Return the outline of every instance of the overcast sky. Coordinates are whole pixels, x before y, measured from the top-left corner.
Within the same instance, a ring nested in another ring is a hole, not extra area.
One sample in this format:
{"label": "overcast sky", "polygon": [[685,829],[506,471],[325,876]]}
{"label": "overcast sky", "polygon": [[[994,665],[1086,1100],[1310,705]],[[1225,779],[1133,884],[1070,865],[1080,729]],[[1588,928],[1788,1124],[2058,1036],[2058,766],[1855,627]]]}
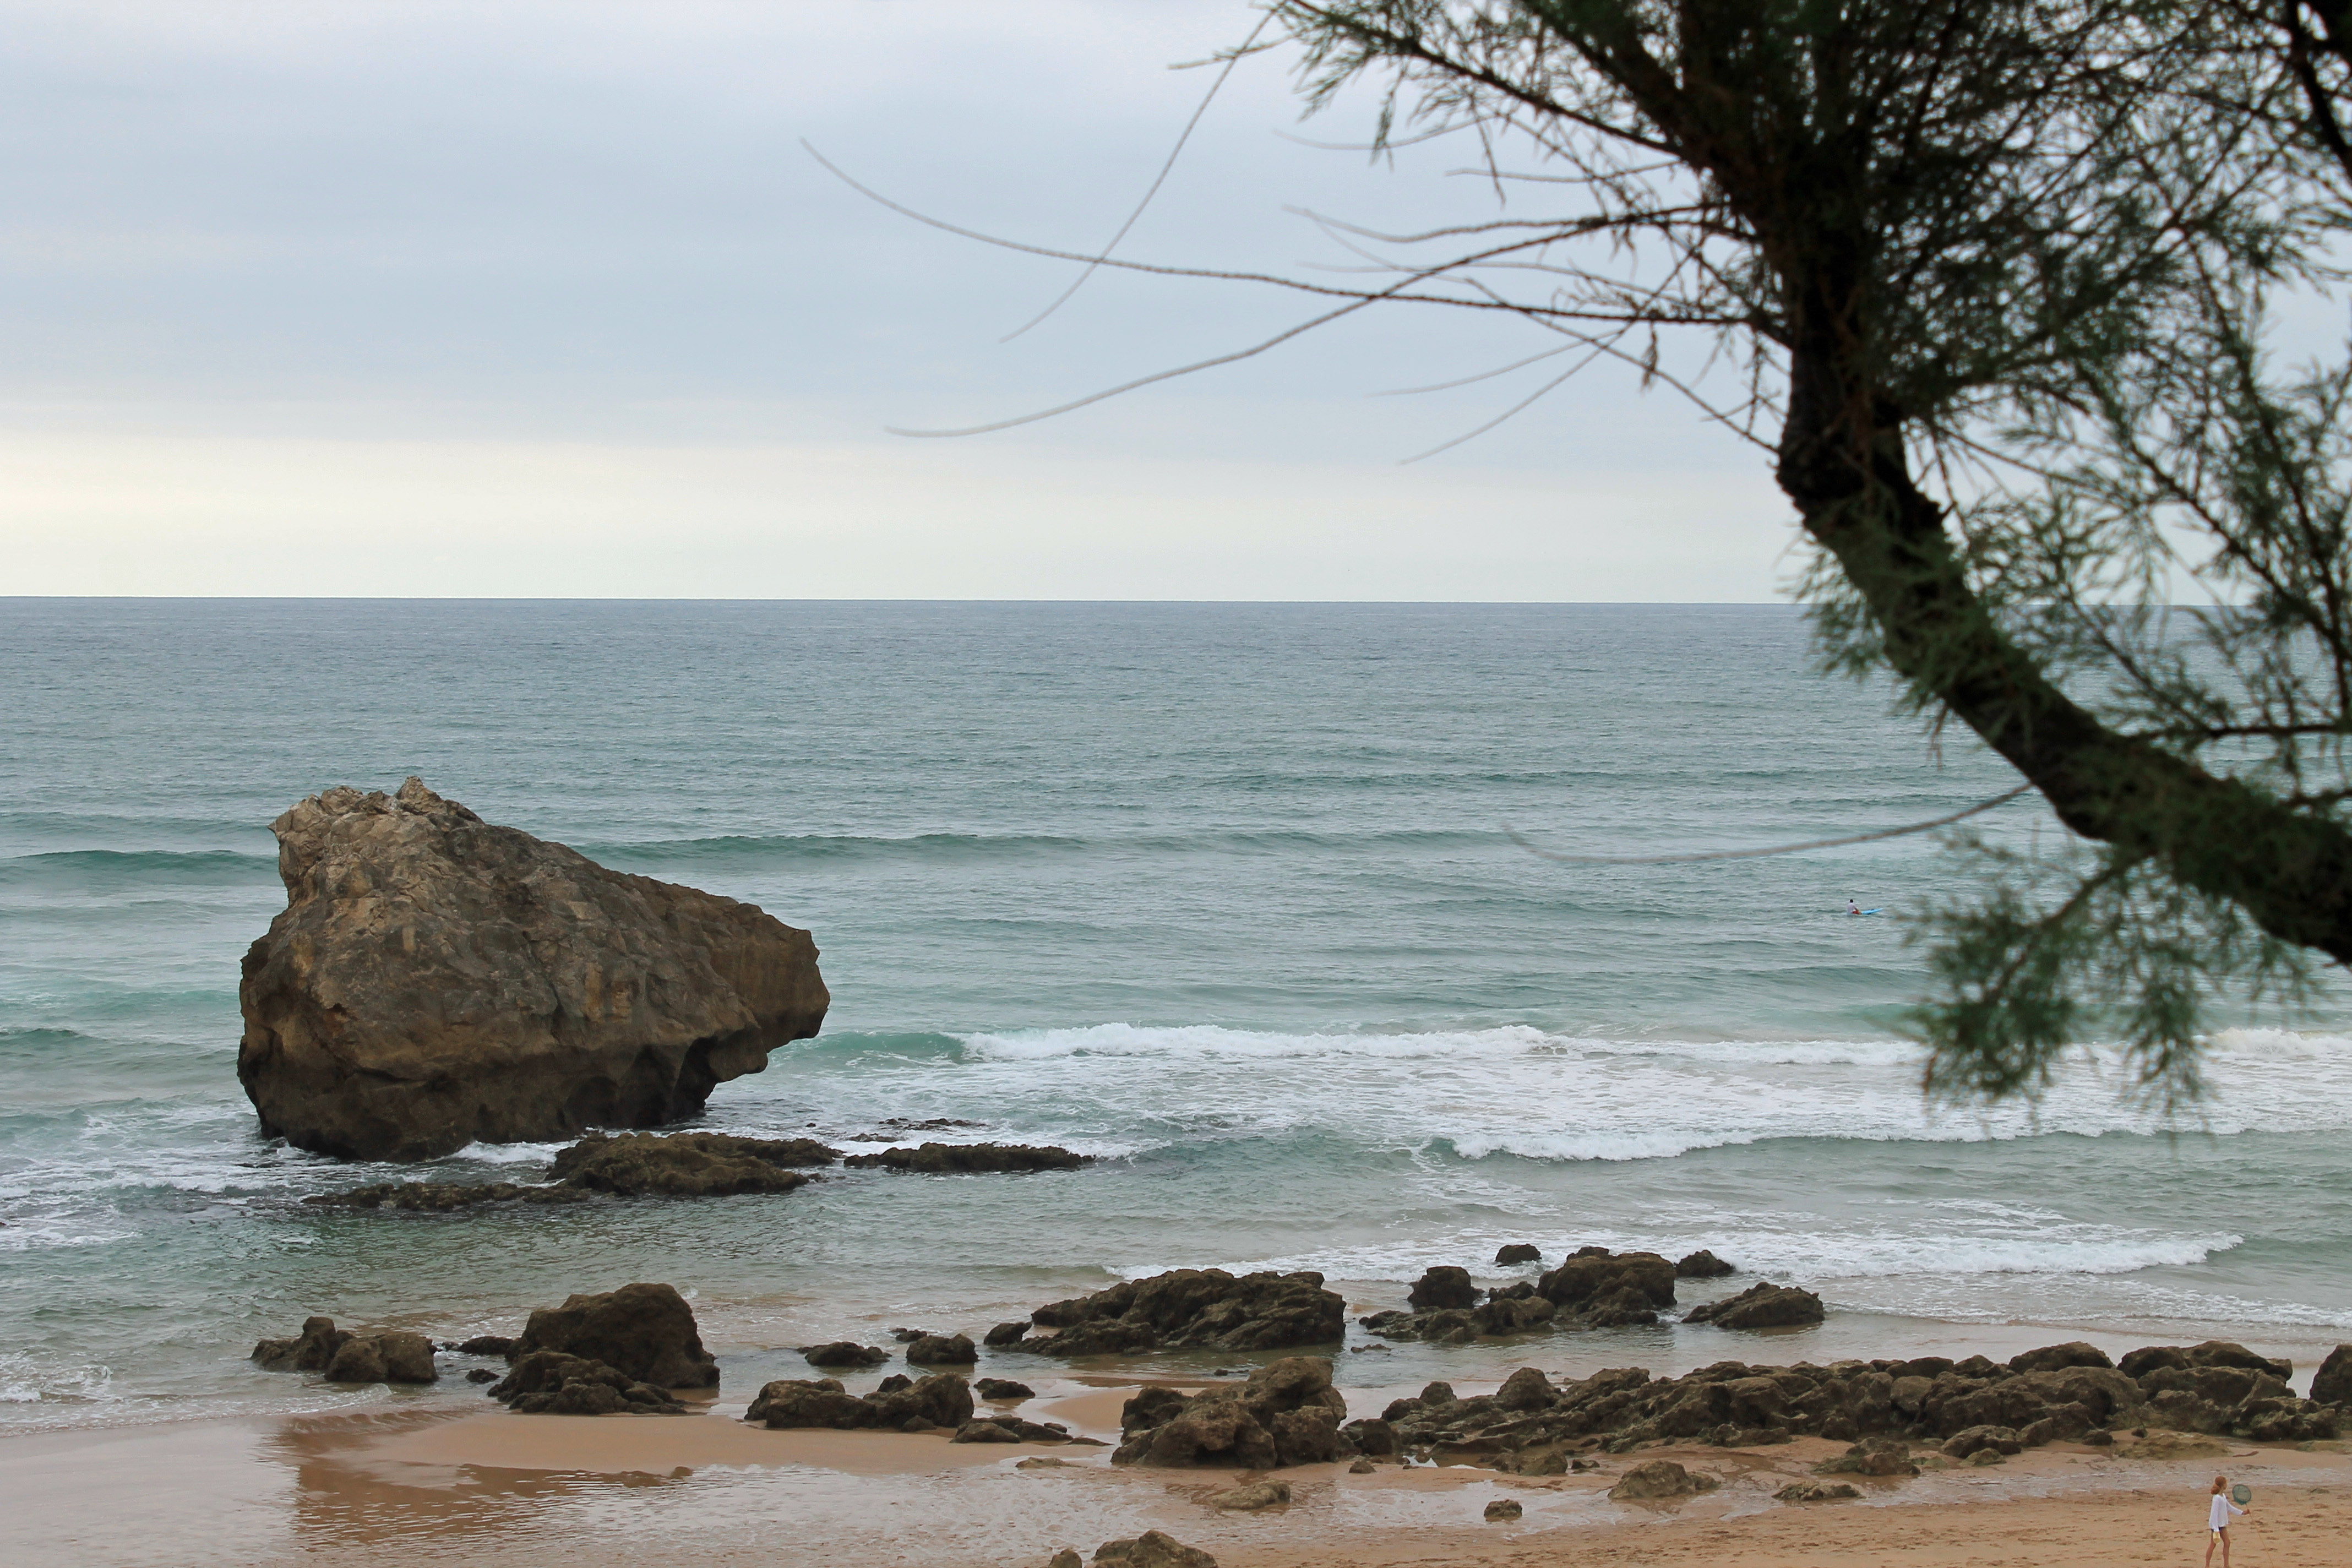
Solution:
{"label": "overcast sky", "polygon": [[[1001,342],[1070,282],[1075,268],[928,230],[848,190],[801,150],[804,139],[865,183],[948,221],[1081,251],[1108,238],[1151,180],[1209,79],[1167,68],[1240,40],[1255,20],[1242,0],[502,0],[187,4],[187,0],[0,0],[0,593],[1767,601],[1789,574],[1790,521],[1760,458],[1626,374],[1598,368],[1490,436],[1418,464],[1400,461],[1481,423],[1534,389],[1536,371],[1427,396],[1377,395],[1475,374],[1546,346],[1517,330],[1426,309],[1353,321],[1262,356],[1005,433],[936,441],[886,432],[1012,417],[1249,341],[1309,313],[1299,300],[1241,285],[1102,274],[1035,331]],[[1381,163],[1301,143],[1360,138],[1370,120],[1360,104],[1300,125],[1285,58],[1243,63],[1121,254],[1145,260],[1292,270],[1349,260],[1292,207],[1390,227],[1494,212],[1457,148]]]}

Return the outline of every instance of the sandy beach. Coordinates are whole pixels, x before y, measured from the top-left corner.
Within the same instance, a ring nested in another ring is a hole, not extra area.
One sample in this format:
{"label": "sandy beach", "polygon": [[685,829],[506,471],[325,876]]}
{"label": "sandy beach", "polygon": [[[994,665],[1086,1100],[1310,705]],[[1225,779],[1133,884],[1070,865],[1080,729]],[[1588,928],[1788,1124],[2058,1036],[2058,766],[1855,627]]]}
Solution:
{"label": "sandy beach", "polygon": [[[943,1435],[762,1430],[738,1420],[740,1402],[726,1398],[688,1417],[528,1417],[420,1406],[251,1422],[203,1421],[0,1439],[0,1494],[17,1564],[388,1563],[418,1559],[472,1563],[902,1564],[908,1568],[1041,1568],[1054,1551],[1158,1529],[1213,1553],[1223,1568],[1401,1568],[1413,1564],[1684,1563],[1973,1565],[2198,1563],[2206,1486],[2217,1468],[2255,1487],[2255,1511],[2237,1528],[2235,1561],[2265,1568],[2338,1563],[2352,1531],[2352,1444],[2268,1447],[2231,1441],[2218,1456],[2148,1458],[2130,1437],[2111,1449],[2057,1444],[1986,1468],[1960,1468],[1899,1481],[1862,1480],[1859,1500],[1785,1505],[1771,1494],[1843,1447],[1815,1438],[1750,1450],[1673,1447],[1606,1458],[1592,1474],[1526,1479],[1464,1466],[1302,1467],[1283,1472],[1294,1501],[1259,1514],[1222,1513],[1209,1500],[1235,1482],[1235,1472],[1118,1469],[1101,1447],[949,1444]],[[1073,1378],[1043,1387],[1024,1413],[1109,1438],[1132,1383],[1097,1387]],[[1611,1502],[1606,1489],[1630,1463],[1664,1457],[1721,1479],[1718,1489],[1673,1505]],[[1519,1521],[1486,1523],[1486,1505],[1507,1497],[1523,1505]]]}

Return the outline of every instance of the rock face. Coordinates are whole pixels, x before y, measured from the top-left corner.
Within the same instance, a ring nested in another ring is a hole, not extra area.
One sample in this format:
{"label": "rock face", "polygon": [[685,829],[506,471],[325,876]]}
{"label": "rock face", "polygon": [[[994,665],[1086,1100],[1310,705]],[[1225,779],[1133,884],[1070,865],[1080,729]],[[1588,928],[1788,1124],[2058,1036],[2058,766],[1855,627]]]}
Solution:
{"label": "rock face", "polygon": [[250,1358],[266,1371],[317,1371],[331,1382],[425,1384],[438,1380],[432,1342],[423,1334],[394,1331],[362,1334],[339,1329],[331,1318],[306,1318],[300,1335],[291,1339],[264,1339],[257,1343]]}
{"label": "rock face", "polygon": [[1429,1268],[1409,1291],[1408,1303],[1416,1312],[1449,1309],[1465,1309],[1478,1304],[1480,1293],[1465,1268],[1453,1266],[1439,1266]]}
{"label": "rock face", "polygon": [[879,1167],[920,1173],[1015,1173],[1076,1168],[1092,1161],[1094,1156],[1078,1154],[1059,1147],[989,1143],[953,1145],[933,1142],[911,1148],[893,1148],[879,1152],[849,1156],[844,1163],[850,1167]]}
{"label": "rock face", "polygon": [[445,1155],[472,1142],[554,1141],[595,1126],[652,1126],[699,1110],[715,1084],[763,1068],[771,1049],[817,1032],[829,1002],[809,935],[734,900],[605,869],[570,849],[483,820],[411,777],[394,797],[340,787],[303,800],[272,824],[289,904],[244,957],[239,1077],[267,1131],[309,1150],[351,1158],[411,1160]]}
{"label": "rock face", "polygon": [[2323,1362],[2313,1379],[2311,1397],[2315,1403],[2352,1407],[2352,1345],[2337,1345]]}
{"label": "rock face", "polygon": [[1846,1456],[1860,1474],[1896,1473],[1914,1458],[1895,1439],[1934,1447],[1955,1458],[2106,1436],[2110,1428],[2161,1427],[2271,1442],[2324,1439],[2336,1435],[2340,1418],[2335,1407],[2288,1394],[2284,1364],[2220,1342],[2135,1351],[2114,1368],[2094,1363],[2076,1344],[2028,1352],[2005,1367],[1980,1356],[1769,1366],[1726,1361],[1673,1380],[1654,1380],[1640,1367],[1607,1371],[1557,1387],[1533,1368],[1516,1371],[1498,1394],[1462,1399],[1442,1383],[1391,1405],[1379,1420],[1349,1422],[1345,1434],[1364,1450],[1478,1462],[1517,1473],[1539,1474],[1568,1450],[1626,1452],[1647,1442],[1694,1441],[1744,1447],[1813,1435],[1859,1446]]}
{"label": "rock face", "polygon": [[1123,1440],[1112,1456],[1114,1464],[1172,1468],[1233,1468],[1260,1469],[1353,1458],[1356,1446],[1339,1434],[1346,1403],[1332,1386],[1330,1362],[1314,1357],[1286,1357],[1256,1370],[1246,1384],[1217,1385],[1189,1397],[1165,1387],[1148,1387],[1127,1402],[1121,1415]]}
{"label": "rock face", "polygon": [[490,1397],[507,1404],[516,1414],[593,1415],[618,1414],[683,1415],[691,1413],[664,1389],[638,1380],[601,1361],[550,1351],[537,1351],[522,1355],[507,1376],[488,1391]]}
{"label": "rock face", "polygon": [[535,1351],[553,1351],[607,1364],[630,1380],[663,1388],[716,1387],[719,1380],[717,1363],[703,1347],[692,1310],[671,1285],[637,1282],[604,1294],[574,1294],[562,1307],[534,1310],[511,1352],[518,1361]]}
{"label": "rock face", "polygon": [[1195,1348],[1247,1351],[1308,1346],[1339,1342],[1344,1335],[1345,1301],[1322,1287],[1321,1274],[1258,1272],[1237,1278],[1221,1269],[1183,1269],[1120,1284],[1099,1292],[1041,1307],[1032,1316],[1031,1324],[1060,1330],[1051,1336],[1032,1337],[1012,1332],[1018,1325],[999,1325],[986,1336],[990,1345],[1058,1355],[1111,1354],[1158,1349]]}
{"label": "rock face", "polygon": [[793,1167],[829,1165],[840,1157],[837,1152],[813,1139],[767,1140],[701,1131],[667,1135],[592,1133],[557,1154],[551,1172],[559,1180],[573,1187],[625,1195],[707,1196],[789,1192],[811,1179]]}
{"label": "rock face", "polygon": [[1813,1324],[1824,1321],[1824,1310],[1819,1296],[1801,1289],[1761,1282],[1726,1300],[1696,1307],[1684,1316],[1685,1323],[1711,1323],[1726,1329],[1747,1330]]}
{"label": "rock face", "polygon": [[839,1380],[780,1380],[765,1384],[748,1408],[743,1419],[772,1428],[813,1427],[844,1429],[875,1428],[921,1431],[942,1427],[961,1428],[972,1419],[973,1405],[966,1379],[955,1373],[936,1373],[914,1382],[903,1377],[886,1379],[881,1388],[868,1396],[849,1395]]}
{"label": "rock face", "polygon": [[1656,1309],[1675,1304],[1675,1267],[1658,1254],[1644,1252],[1612,1255],[1604,1248],[1586,1247],[1537,1281],[1536,1293],[1549,1300],[1570,1322],[1581,1327],[1615,1327],[1657,1323]]}

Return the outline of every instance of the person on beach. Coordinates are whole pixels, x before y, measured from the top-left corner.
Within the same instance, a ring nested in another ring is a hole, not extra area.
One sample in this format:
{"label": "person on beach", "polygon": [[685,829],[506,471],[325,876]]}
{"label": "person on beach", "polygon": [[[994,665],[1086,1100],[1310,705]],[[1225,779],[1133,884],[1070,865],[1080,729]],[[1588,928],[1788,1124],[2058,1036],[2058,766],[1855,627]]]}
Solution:
{"label": "person on beach", "polygon": [[2231,1514],[2245,1514],[2249,1510],[2240,1507],[2231,1500],[2226,1476],[2217,1474],[2212,1483],[2209,1513],[2209,1540],[2205,1561],[2207,1568],[2210,1568],[2215,1544],[2221,1547],[2222,1568],[2229,1568],[2230,1557],[2229,1520]]}

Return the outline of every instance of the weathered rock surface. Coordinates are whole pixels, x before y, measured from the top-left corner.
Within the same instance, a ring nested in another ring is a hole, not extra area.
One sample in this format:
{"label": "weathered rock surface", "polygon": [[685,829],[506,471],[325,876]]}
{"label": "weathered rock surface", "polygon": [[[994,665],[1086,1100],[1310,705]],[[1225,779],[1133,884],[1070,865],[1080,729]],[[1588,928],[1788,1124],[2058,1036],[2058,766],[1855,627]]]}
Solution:
{"label": "weathered rock surface", "polygon": [[1553,1303],[1567,1326],[1613,1327],[1657,1322],[1656,1309],[1675,1304],[1675,1267],[1655,1253],[1611,1254],[1606,1248],[1586,1247],[1537,1281],[1536,1293]]}
{"label": "weathered rock surface", "polygon": [[849,1395],[838,1380],[779,1380],[764,1385],[747,1410],[744,1420],[773,1428],[815,1427],[843,1429],[877,1428],[910,1431],[962,1427],[972,1419],[973,1406],[969,1385],[961,1375],[942,1372],[914,1381],[902,1377],[887,1378],[875,1394],[863,1396]]}
{"label": "weathered rock surface", "polygon": [[1121,1418],[1123,1439],[1112,1457],[1114,1464],[1172,1468],[1227,1468],[1262,1469],[1354,1457],[1355,1445],[1339,1434],[1346,1403],[1332,1386],[1330,1362],[1317,1357],[1286,1357],[1256,1370],[1245,1384],[1215,1385],[1190,1397],[1166,1387],[1147,1387],[1127,1402]]}
{"label": "weathered rock surface", "polygon": [[1000,1325],[988,1333],[988,1344],[1060,1355],[1115,1354],[1158,1349],[1198,1348],[1244,1351],[1301,1347],[1339,1342],[1344,1335],[1345,1300],[1323,1288],[1319,1273],[1278,1274],[1268,1271],[1236,1277],[1219,1269],[1182,1269],[1117,1285],[1102,1291],[1042,1307],[1032,1315],[1031,1325],[1060,1331],[1048,1336],[1006,1333],[1019,1325]]}
{"label": "weathered rock surface", "polygon": [[1814,1467],[1817,1474],[1860,1474],[1885,1478],[1918,1476],[1920,1467],[1911,1459],[1907,1442],[1898,1437],[1873,1436],[1853,1446],[1843,1454],[1823,1461]]}
{"label": "weathered rock surface", "polygon": [[1416,1311],[1428,1311],[1445,1309],[1466,1309],[1478,1304],[1481,1293],[1465,1268],[1453,1266],[1436,1266],[1427,1269],[1408,1293],[1408,1304]]}
{"label": "weathered rock surface", "polygon": [[266,1371],[318,1372],[332,1382],[424,1384],[438,1380],[432,1342],[423,1334],[399,1331],[362,1333],[339,1329],[331,1318],[317,1316],[306,1319],[300,1335],[288,1339],[264,1339],[257,1343],[250,1358]]}
{"label": "weathered rock surface", "polygon": [[975,1392],[982,1398],[993,1401],[1019,1401],[1034,1397],[1035,1390],[1026,1384],[1013,1380],[995,1378],[980,1378],[974,1384]]}
{"label": "weathered rock surface", "polygon": [[1799,1481],[1784,1486],[1773,1494],[1777,1500],[1790,1503],[1806,1503],[1859,1498],[1859,1489],[1851,1484],[1819,1481]]}
{"label": "weathered rock surface", "polygon": [[1655,1459],[1633,1466],[1609,1489],[1608,1496],[1613,1500],[1661,1500],[1688,1496],[1716,1489],[1720,1483],[1717,1478],[1686,1470],[1685,1467],[1672,1460]]}
{"label": "weathered rock surface", "polygon": [[2323,1362],[2315,1374],[2311,1388],[2311,1399],[2319,1404],[2352,1407],[2352,1345],[2337,1345]]}
{"label": "weathered rock surface", "polygon": [[1640,1367],[1606,1371],[1577,1383],[1555,1386],[1534,1368],[1520,1368],[1496,1394],[1459,1399],[1446,1384],[1431,1384],[1419,1397],[1392,1401],[1379,1421],[1351,1421],[1344,1432],[1363,1451],[1478,1462],[1516,1473],[1540,1474],[1569,1451],[1629,1451],[1646,1443],[1690,1440],[1739,1447],[1814,1435],[1857,1446],[1845,1457],[1864,1474],[1901,1474],[1907,1444],[1938,1447],[1956,1459],[2061,1442],[2105,1440],[2112,1428],[2168,1427],[2268,1442],[2307,1441],[2333,1436],[2340,1426],[2336,1408],[2286,1394],[2284,1367],[2231,1344],[2135,1351],[2118,1368],[2100,1365],[2078,1345],[2044,1347],[2004,1366],[1977,1355],[1958,1363],[1940,1357],[1780,1366],[1722,1362],[1673,1380],[1654,1380]]}
{"label": "weathered rock surface", "polygon": [[574,1294],[562,1307],[534,1310],[511,1352],[518,1361],[535,1351],[553,1351],[608,1364],[631,1380],[664,1388],[717,1387],[719,1369],[704,1348],[691,1308],[668,1284],[634,1283],[604,1294]]}
{"label": "weathered rock surface", "polygon": [[245,956],[240,997],[245,1022],[237,1070],[266,1131],[313,1151],[351,1158],[412,1160],[445,1155],[472,1142],[555,1141],[596,1126],[654,1126],[699,1110],[715,1084],[763,1068],[771,1049],[817,1032],[829,1002],[809,935],[734,900],[606,869],[567,847],[488,823],[411,777],[393,797],[340,786],[302,801],[272,824],[289,903]]}
{"label": "weathered rock surface", "polygon": [[1442,1307],[1433,1310],[1391,1310],[1371,1314],[1357,1320],[1366,1329],[1389,1340],[1456,1343],[1469,1343],[1481,1337],[1503,1337],[1550,1328],[1559,1310],[1538,1293],[1535,1284],[1524,1280],[1487,1292],[1486,1300],[1475,1305]]}
{"label": "weathered rock surface", "polygon": [[1682,1320],[1686,1323],[1710,1323],[1725,1329],[1746,1330],[1807,1325],[1823,1321],[1825,1314],[1820,1297],[1801,1288],[1761,1282],[1735,1296],[1692,1309]]}
{"label": "weathered rock surface", "polygon": [[912,1148],[898,1148],[847,1157],[844,1163],[853,1167],[879,1167],[920,1173],[1016,1173],[1078,1168],[1095,1158],[1057,1147],[990,1143],[950,1144],[932,1142]]}
{"label": "weathered rock surface", "polygon": [[488,1391],[488,1396],[505,1403],[517,1414],[590,1415],[621,1414],[653,1415],[686,1415],[690,1411],[664,1389],[633,1377],[602,1361],[551,1351],[535,1351],[521,1355],[507,1376]]}
{"label": "weathered rock surface", "polygon": [[1719,1258],[1707,1249],[1700,1249],[1678,1260],[1674,1268],[1678,1279],[1697,1279],[1723,1277],[1737,1272],[1732,1265]]}
{"label": "weathered rock surface", "polygon": [[1542,1256],[1539,1248],[1531,1244],[1507,1244],[1498,1248],[1494,1262],[1499,1266],[1507,1266],[1539,1261]]}
{"label": "weathered rock surface", "polygon": [[951,1365],[968,1365],[975,1363],[978,1358],[976,1347],[968,1335],[958,1333],[951,1336],[927,1334],[909,1343],[904,1353],[908,1363],[915,1364]]}
{"label": "weathered rock surface", "polygon": [[771,1140],[708,1132],[688,1132],[665,1135],[592,1133],[557,1153],[551,1173],[572,1186],[623,1195],[710,1196],[792,1191],[810,1179],[796,1167],[828,1165],[840,1158],[837,1152],[813,1139]]}
{"label": "weathered rock surface", "polygon": [[1482,1515],[1486,1521],[1507,1521],[1519,1519],[1523,1516],[1524,1507],[1518,1500],[1512,1499],[1499,1499],[1487,1502]]}
{"label": "weathered rock surface", "polygon": [[1092,1563],[1124,1568],[1217,1568],[1215,1559],[1206,1552],[1182,1544],[1156,1529],[1132,1540],[1116,1540],[1104,1542],[1093,1556]]}
{"label": "weathered rock surface", "polygon": [[1221,1510],[1239,1511],[1255,1511],[1286,1504],[1291,1501],[1291,1489],[1286,1482],[1276,1479],[1265,1479],[1216,1494],[1208,1500],[1210,1506]]}
{"label": "weathered rock surface", "polygon": [[882,1364],[889,1360],[891,1352],[877,1347],[869,1347],[843,1340],[808,1347],[802,1352],[804,1360],[814,1366],[823,1367],[838,1366],[863,1368]]}

